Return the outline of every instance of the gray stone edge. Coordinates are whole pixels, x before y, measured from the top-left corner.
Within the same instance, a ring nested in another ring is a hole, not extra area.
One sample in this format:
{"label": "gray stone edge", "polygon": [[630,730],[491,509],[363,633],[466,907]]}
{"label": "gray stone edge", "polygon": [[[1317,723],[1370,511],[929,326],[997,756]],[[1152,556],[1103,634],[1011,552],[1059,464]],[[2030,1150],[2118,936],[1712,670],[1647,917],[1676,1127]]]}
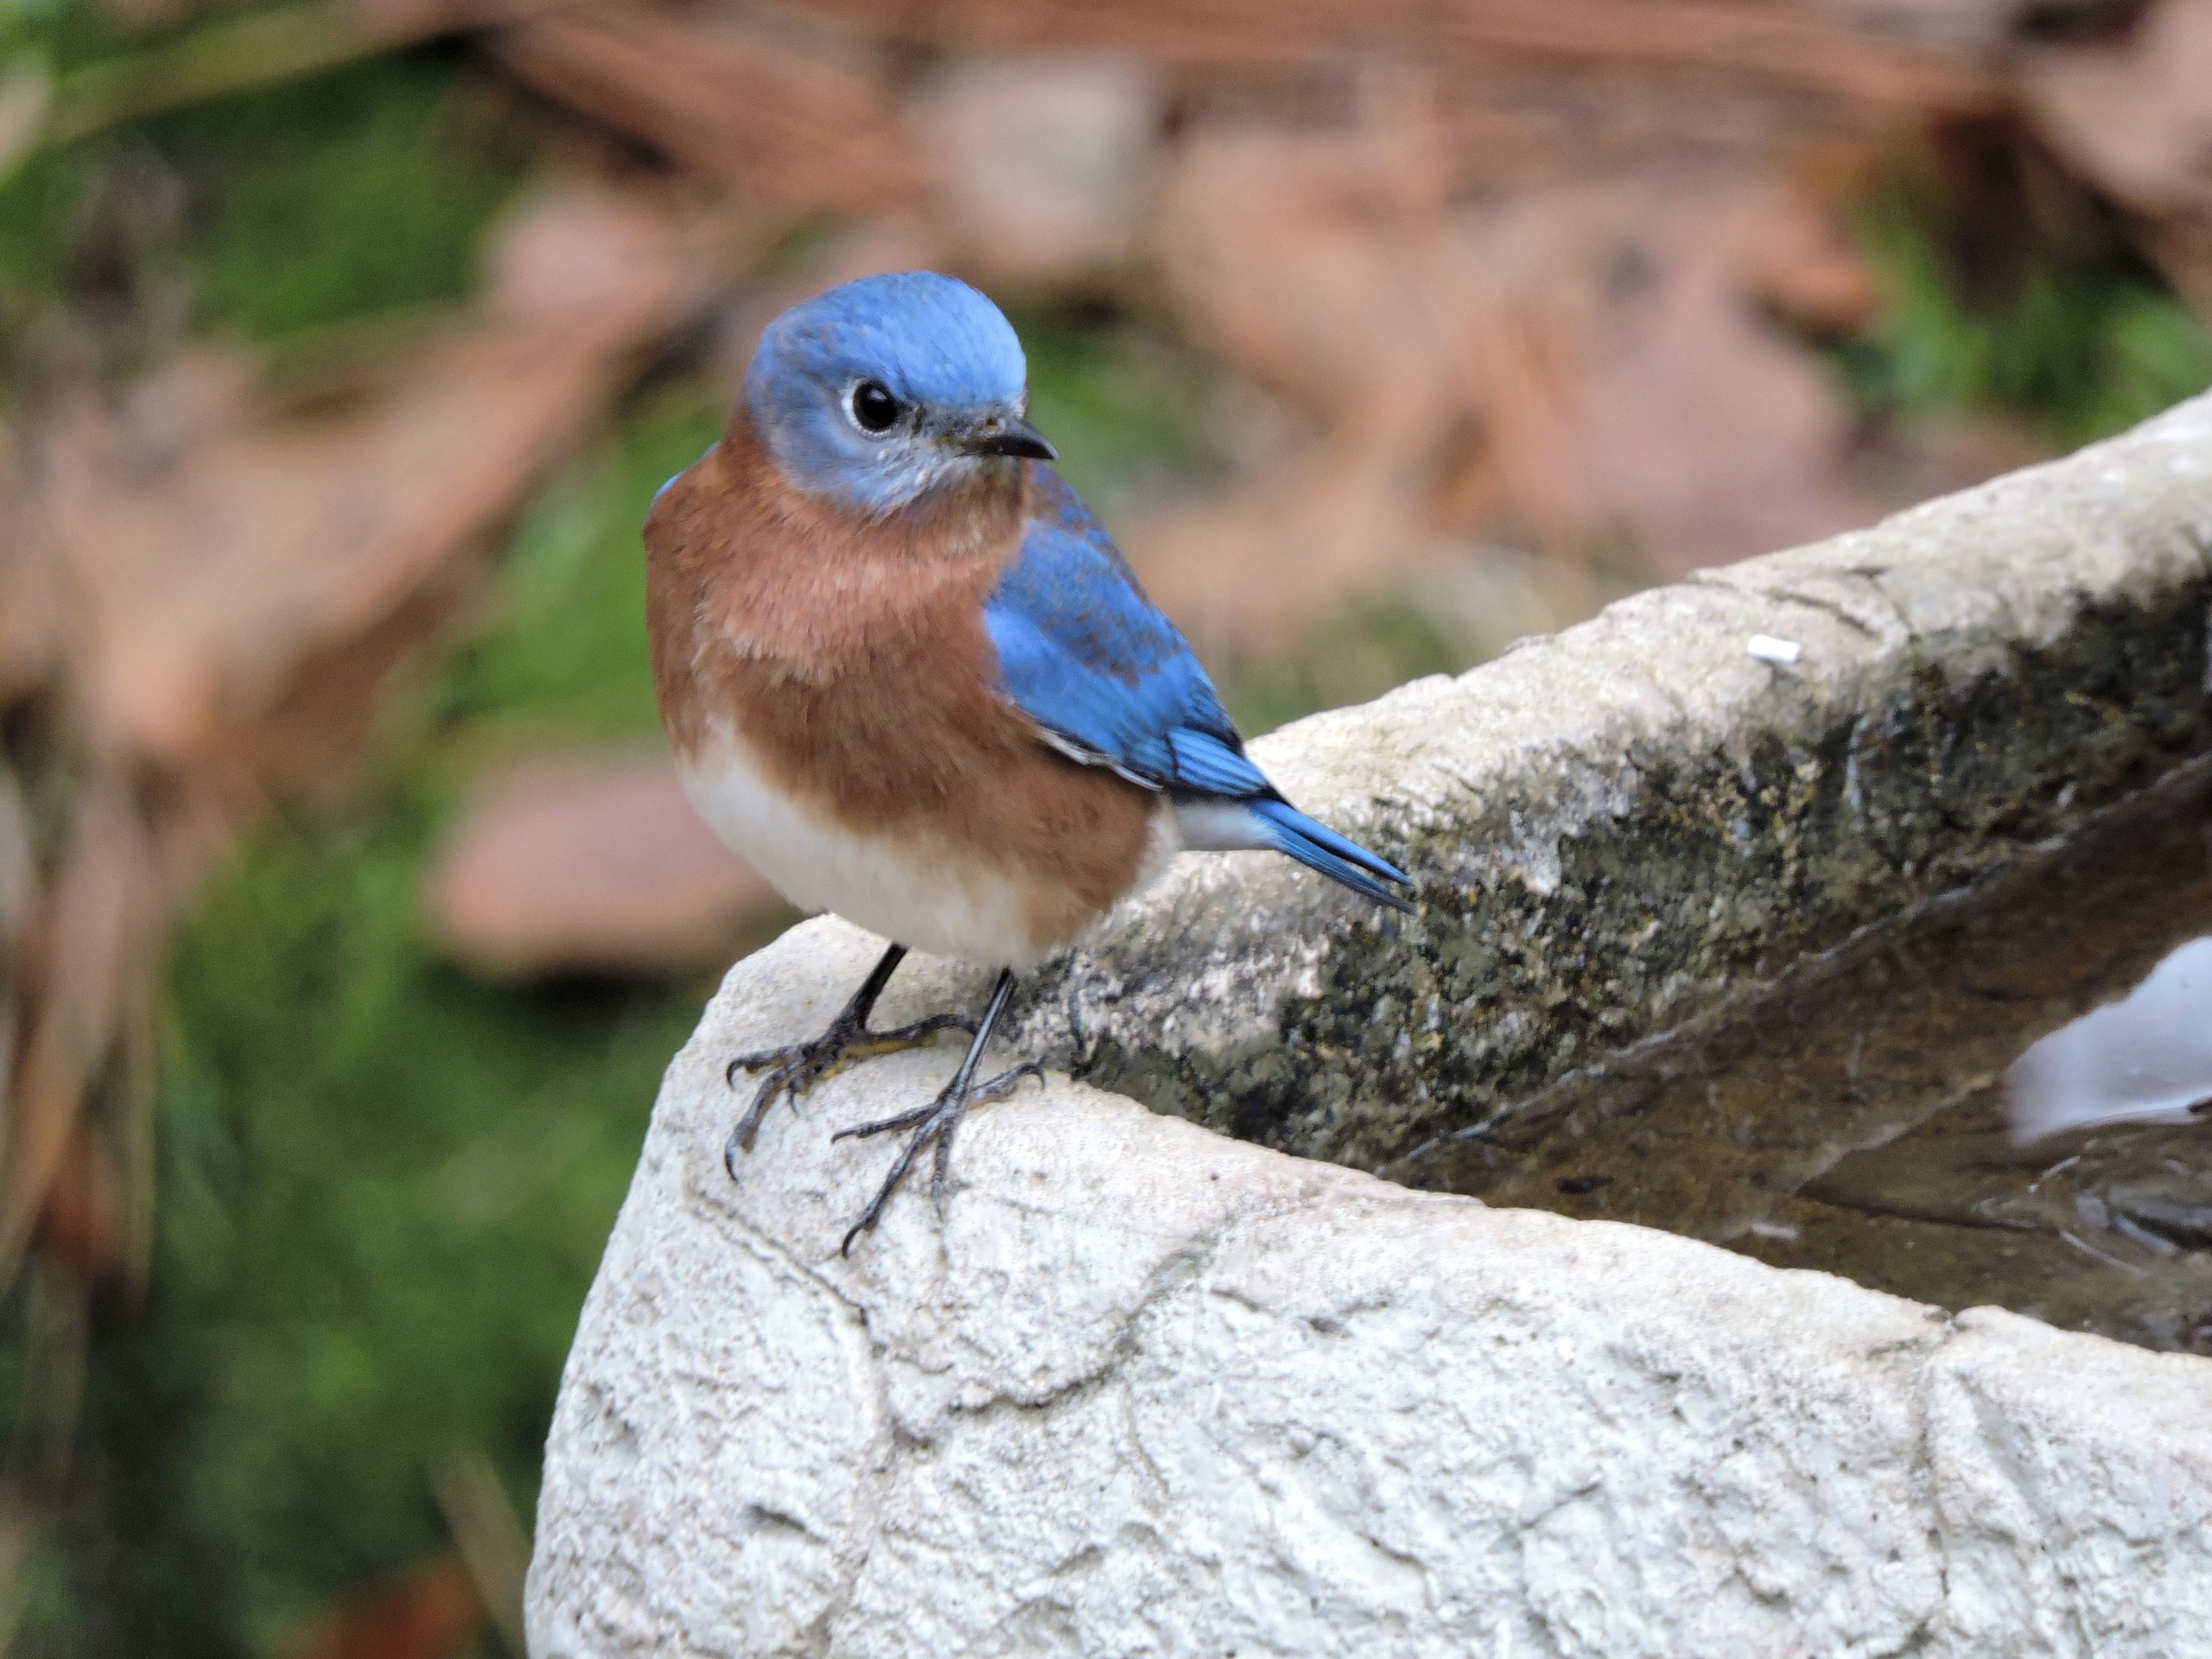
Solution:
{"label": "gray stone edge", "polygon": [[[877,942],[841,921],[810,922],[734,969],[664,1081],[637,1174],[580,1324],[551,1433],[529,1597],[537,1659],[702,1649],[653,1575],[742,1553],[756,1497],[721,1516],[638,1483],[629,1471],[672,1431],[698,1436],[699,1398],[677,1411],[667,1391],[689,1389],[741,1419],[791,1410],[791,1384],[734,1370],[707,1383],[687,1332],[809,1304],[841,1355],[836,1389],[852,1421],[850,1511],[836,1522],[799,1507],[826,1576],[800,1597],[794,1635],[741,1651],[851,1651],[873,1617],[861,1592],[885,1501],[1002,1411],[1073,1425],[1132,1369],[1164,1364],[1153,1332],[1192,1304],[1219,1297],[1291,1318],[1395,1299],[1449,1330],[1559,1321],[1564,1364],[1619,1361],[1717,1414],[1689,1464],[1620,1471],[1630,1485],[1682,1482],[1686,1515],[1726,1501],[1729,1452],[1780,1460],[1791,1501],[1862,1586],[1890,1574],[1894,1632],[1866,1652],[2212,1655],[2212,1363],[2059,1331],[1994,1308],[1951,1314],[1815,1272],[1777,1269],[1700,1242],[1624,1224],[1491,1208],[1225,1138],[1060,1077],[983,1111],[966,1132],[946,1218],[910,1190],[849,1259],[836,1244],[890,1153],[830,1141],[831,1129],[919,1097],[950,1069],[951,1055],[896,1057],[828,1086],[802,1116],[774,1113],[734,1185],[719,1154],[737,1104],[721,1077],[726,1057],[818,1026],[872,957]],[[1789,1622],[1840,1642],[1810,1585],[1785,1597]],[[906,985],[887,998],[887,1018],[910,1019],[930,1005],[928,986]],[[1850,1514],[1864,1490],[1878,1511]]]}
{"label": "gray stone edge", "polygon": [[[1822,543],[1750,561],[1619,601],[1597,618],[1457,677],[1420,681],[1363,707],[1315,716],[1255,743],[1254,753],[1298,804],[1400,861],[1419,881],[1420,918],[1402,922],[1266,855],[1192,856],[1036,984],[1013,1040],[1075,1075],[1243,1138],[1367,1168],[1530,1096],[1568,1071],[1664,1028],[1804,955],[1834,948],[1880,918],[2014,861],[2212,748],[2212,396],[2107,442]],[[1786,638],[1802,654],[1786,667],[1752,656],[1757,634]]]}

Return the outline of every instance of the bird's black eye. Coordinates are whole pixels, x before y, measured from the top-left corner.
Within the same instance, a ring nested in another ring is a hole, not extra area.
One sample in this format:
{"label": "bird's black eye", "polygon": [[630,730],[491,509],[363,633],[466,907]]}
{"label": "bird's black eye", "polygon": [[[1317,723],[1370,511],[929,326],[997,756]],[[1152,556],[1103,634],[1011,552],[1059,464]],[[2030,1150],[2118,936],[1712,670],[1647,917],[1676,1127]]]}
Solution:
{"label": "bird's black eye", "polygon": [[880,382],[869,379],[859,382],[850,393],[849,403],[853,418],[864,431],[879,434],[887,430],[899,416],[900,406],[899,400]]}

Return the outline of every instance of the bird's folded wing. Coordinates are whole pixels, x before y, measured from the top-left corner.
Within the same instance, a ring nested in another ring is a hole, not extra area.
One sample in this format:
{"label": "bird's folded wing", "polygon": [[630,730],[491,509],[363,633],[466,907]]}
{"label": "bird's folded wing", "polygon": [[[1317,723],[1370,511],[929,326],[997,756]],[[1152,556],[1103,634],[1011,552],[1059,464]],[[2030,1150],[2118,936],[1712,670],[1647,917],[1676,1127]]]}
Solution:
{"label": "bird's folded wing", "polygon": [[985,607],[985,623],[998,656],[1004,692],[1054,747],[1088,764],[1103,765],[1147,787],[1184,795],[1239,798],[1273,794],[1267,779],[1243,753],[1243,744],[1202,665],[1174,626],[1147,599],[1122,556],[1071,488],[1040,467],[1039,503],[1019,552]]}

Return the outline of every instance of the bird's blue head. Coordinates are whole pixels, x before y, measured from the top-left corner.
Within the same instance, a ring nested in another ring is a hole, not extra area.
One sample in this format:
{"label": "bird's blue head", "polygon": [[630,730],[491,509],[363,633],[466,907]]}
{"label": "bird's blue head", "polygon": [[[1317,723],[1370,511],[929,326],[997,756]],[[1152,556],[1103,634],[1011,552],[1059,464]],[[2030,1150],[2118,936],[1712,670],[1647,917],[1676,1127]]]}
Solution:
{"label": "bird's blue head", "polygon": [[963,283],[927,271],[869,276],[834,288],[784,313],[766,328],[747,372],[744,392],[755,427],[785,476],[794,486],[875,516],[894,512],[935,489],[974,480],[988,468],[1010,469],[1013,457],[1054,458],[1052,448],[1027,421],[1026,361],[1014,329],[990,300]]}

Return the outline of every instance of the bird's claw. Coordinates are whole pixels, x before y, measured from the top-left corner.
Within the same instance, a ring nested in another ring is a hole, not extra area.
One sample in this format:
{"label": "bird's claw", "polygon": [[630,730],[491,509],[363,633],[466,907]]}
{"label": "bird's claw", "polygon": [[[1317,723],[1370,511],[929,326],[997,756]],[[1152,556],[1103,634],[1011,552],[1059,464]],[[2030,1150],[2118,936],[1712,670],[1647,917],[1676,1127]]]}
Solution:
{"label": "bird's claw", "polygon": [[944,1188],[954,1135],[967,1107],[1007,1096],[1024,1078],[1044,1079],[1044,1070],[1039,1063],[1027,1060],[983,1083],[963,1085],[957,1078],[930,1103],[896,1116],[837,1131],[832,1141],[870,1136],[910,1128],[915,1130],[900,1149],[883,1182],[840,1243],[840,1255],[848,1256],[852,1244],[861,1233],[873,1230],[890,1198],[924,1147],[935,1141],[931,1187],[932,1202],[941,1223],[944,1220]]}
{"label": "bird's claw", "polygon": [[726,1083],[734,1089],[740,1074],[768,1071],[725,1144],[724,1162],[733,1181],[738,1179],[737,1159],[752,1147],[763,1117],[779,1095],[788,1096],[795,1110],[802,1096],[818,1084],[859,1060],[899,1052],[926,1043],[943,1032],[956,1030],[972,1036],[976,1022],[966,1015],[946,1013],[885,1032],[870,1031],[862,1021],[840,1018],[817,1039],[737,1057],[728,1064]]}

